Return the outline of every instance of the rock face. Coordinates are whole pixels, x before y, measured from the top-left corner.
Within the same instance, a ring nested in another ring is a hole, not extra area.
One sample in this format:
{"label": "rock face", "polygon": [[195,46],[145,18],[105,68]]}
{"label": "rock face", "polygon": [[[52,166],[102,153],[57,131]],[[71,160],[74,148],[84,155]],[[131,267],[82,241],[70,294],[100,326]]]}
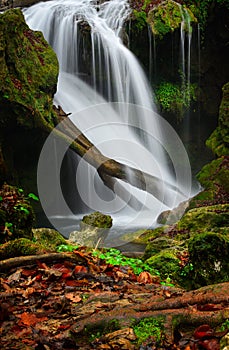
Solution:
{"label": "rock face", "polygon": [[222,90],[223,92],[223,96],[219,111],[219,119],[218,126],[207,141],[206,143],[208,147],[210,147],[217,156],[229,156],[229,81],[228,83],[224,85]]}
{"label": "rock face", "polygon": [[[58,73],[58,62],[55,54],[44,38],[42,33],[30,30],[24,20],[23,13],[18,9],[7,11],[0,15],[0,103],[1,107],[0,114],[0,161],[1,165],[0,176],[0,181],[8,180],[10,174],[14,174],[22,171],[15,168],[20,168],[20,158],[26,158],[25,153],[31,152],[35,153],[36,143],[39,144],[38,140],[42,138],[42,133],[35,130],[41,126],[48,129],[55,125],[55,115],[53,111],[53,106],[52,99],[56,89]],[[27,150],[22,149],[19,151],[29,138],[33,138],[35,142],[29,141],[30,148],[26,146]]]}

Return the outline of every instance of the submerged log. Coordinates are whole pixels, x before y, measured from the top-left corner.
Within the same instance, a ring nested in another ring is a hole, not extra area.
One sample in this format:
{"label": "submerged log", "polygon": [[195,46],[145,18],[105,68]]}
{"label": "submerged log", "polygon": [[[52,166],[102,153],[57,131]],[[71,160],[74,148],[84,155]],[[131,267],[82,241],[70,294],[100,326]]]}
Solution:
{"label": "submerged log", "polygon": [[64,112],[60,106],[58,108],[54,107],[55,110],[58,116],[59,124],[54,130],[57,136],[62,138],[69,144],[70,148],[96,169],[104,184],[113,191],[129,205],[137,210],[141,208],[143,204],[134,196],[127,191],[125,189],[117,180],[118,179],[130,184],[132,186],[149,193],[169,207],[172,203],[168,191],[174,191],[184,196],[184,194],[175,186],[157,177],[107,157],[103,155],[73,123]]}

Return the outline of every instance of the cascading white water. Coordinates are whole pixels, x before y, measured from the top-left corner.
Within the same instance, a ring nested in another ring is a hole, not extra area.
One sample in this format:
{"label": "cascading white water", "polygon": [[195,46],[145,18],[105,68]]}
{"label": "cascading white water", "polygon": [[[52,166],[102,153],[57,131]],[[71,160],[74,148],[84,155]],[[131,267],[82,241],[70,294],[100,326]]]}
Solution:
{"label": "cascading white water", "polygon": [[[156,114],[151,89],[142,69],[134,55],[124,45],[121,38],[123,33],[124,24],[131,12],[127,0],[110,0],[100,4],[96,1],[88,0],[54,0],[40,3],[24,10],[25,19],[32,29],[42,31],[46,39],[52,46],[57,54],[60,66],[60,71],[57,94],[55,96],[55,103],[61,105],[65,112],[73,114],[72,120],[79,128],[105,155],[140,169],[175,185],[187,194],[183,197],[171,191],[171,207],[175,206],[190,195],[190,188],[186,181],[189,175],[184,179],[178,175],[174,181],[169,169],[163,145],[167,144],[167,150],[173,146],[169,144],[169,134],[165,141]],[[167,208],[152,196],[144,194],[143,199],[141,191],[128,186],[127,192],[132,193],[148,208],[146,216],[150,217],[150,222],[153,223],[160,212]],[[94,181],[88,180],[85,187],[85,177],[82,172],[80,177],[84,181],[78,187],[84,186],[84,191],[88,191],[88,196],[92,197]],[[91,167],[83,165],[84,170],[90,179]],[[101,210],[97,205],[99,200],[90,206],[94,210]],[[114,214],[110,208],[107,212],[112,213],[113,218],[118,208],[114,208]],[[121,189],[127,186],[117,182]],[[120,103],[107,105],[107,101]],[[100,180],[99,187],[105,187]],[[106,207],[101,209],[106,211]]]}

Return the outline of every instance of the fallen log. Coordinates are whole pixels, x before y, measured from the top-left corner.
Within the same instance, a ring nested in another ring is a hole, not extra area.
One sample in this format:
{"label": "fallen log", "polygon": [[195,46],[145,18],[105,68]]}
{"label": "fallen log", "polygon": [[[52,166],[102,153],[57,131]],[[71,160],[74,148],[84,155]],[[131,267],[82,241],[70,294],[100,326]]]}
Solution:
{"label": "fallen log", "polygon": [[[113,191],[117,181],[116,179],[121,180],[141,190],[148,192],[161,202],[168,206],[172,206],[171,197],[168,193],[168,191],[173,191],[185,196],[181,190],[175,186],[155,176],[149,174],[140,170],[121,163],[113,159],[104,156],[70,120],[60,107],[54,109],[58,115],[59,125],[52,131],[59,137],[65,140],[69,144],[70,148],[96,169],[104,184]],[[133,207],[137,210],[144,205],[135,197],[126,192],[119,182],[119,189],[117,195],[119,196],[132,207]]]}

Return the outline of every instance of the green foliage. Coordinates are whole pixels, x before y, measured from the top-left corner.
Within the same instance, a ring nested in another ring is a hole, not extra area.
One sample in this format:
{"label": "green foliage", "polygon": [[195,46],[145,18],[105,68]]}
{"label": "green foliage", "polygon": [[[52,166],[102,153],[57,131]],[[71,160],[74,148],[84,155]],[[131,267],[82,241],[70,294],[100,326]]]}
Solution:
{"label": "green foliage", "polygon": [[220,326],[220,331],[224,331],[228,329],[229,329],[229,319],[226,319],[224,323]]}
{"label": "green foliage", "polygon": [[28,198],[32,199],[36,201],[39,201],[39,199],[35,194],[31,193],[29,193],[28,196]]}
{"label": "green foliage", "polygon": [[133,271],[137,275],[144,271],[147,271],[154,275],[159,275],[158,271],[144,262],[140,259],[133,258],[129,258],[123,255],[119,250],[112,248],[102,251],[94,251],[92,254],[106,261],[106,263],[113,265],[124,266],[129,266]]}
{"label": "green foliage", "polygon": [[62,244],[58,246],[56,250],[58,251],[56,252],[72,252],[77,249],[78,249],[78,246],[74,245],[66,244]]}
{"label": "green foliage", "polygon": [[167,0],[161,3],[157,6],[153,7],[151,11],[148,14],[147,21],[151,27],[153,33],[160,38],[163,38],[167,33],[172,32],[176,29],[180,28],[181,23],[185,22],[184,31],[190,32],[191,28],[190,23],[192,22],[196,22],[197,20],[191,10],[185,6],[181,6],[178,2]]}
{"label": "green foliage", "polygon": [[144,11],[140,11],[140,12],[136,10],[133,10],[133,13],[136,20],[136,26],[139,31],[141,31],[146,25],[147,24],[146,19],[146,13]]}
{"label": "green foliage", "polygon": [[178,119],[181,119],[185,110],[189,108],[192,102],[196,100],[196,84],[187,84],[183,87],[173,83],[169,82],[162,82],[155,90],[156,97],[163,110],[169,112],[176,114],[178,117]]}
{"label": "green foliage", "polygon": [[0,205],[0,242],[3,243],[13,239],[22,237],[31,238],[32,236],[32,232],[31,230],[35,220],[34,212],[28,200],[28,197],[25,196],[22,189],[4,184],[0,190],[0,198],[1,196]]}
{"label": "green foliage", "polygon": [[135,334],[137,338],[137,344],[140,345],[144,342],[146,342],[149,338],[150,342],[156,342],[156,345],[160,345],[164,337],[163,327],[164,319],[162,318],[154,318],[150,317],[152,318],[146,318],[141,320],[136,324],[135,324],[133,328]]}

